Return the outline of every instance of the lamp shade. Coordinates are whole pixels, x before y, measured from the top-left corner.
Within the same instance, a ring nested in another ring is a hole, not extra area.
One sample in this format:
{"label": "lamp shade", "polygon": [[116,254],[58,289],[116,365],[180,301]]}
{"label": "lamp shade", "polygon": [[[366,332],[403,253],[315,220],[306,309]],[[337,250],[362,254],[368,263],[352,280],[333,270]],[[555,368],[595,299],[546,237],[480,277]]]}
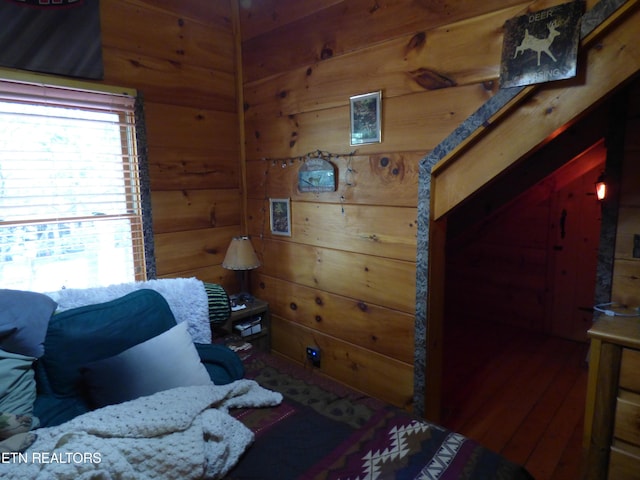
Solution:
{"label": "lamp shade", "polygon": [[261,264],[250,241],[249,237],[245,236],[233,238],[227,250],[222,266],[227,269],[232,270],[250,270],[259,267]]}

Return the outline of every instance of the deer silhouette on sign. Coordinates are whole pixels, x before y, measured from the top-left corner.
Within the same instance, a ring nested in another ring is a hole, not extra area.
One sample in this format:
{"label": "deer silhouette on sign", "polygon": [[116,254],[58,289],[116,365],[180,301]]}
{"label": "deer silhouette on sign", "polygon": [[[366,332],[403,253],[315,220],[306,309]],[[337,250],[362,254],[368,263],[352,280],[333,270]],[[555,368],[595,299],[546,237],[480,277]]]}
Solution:
{"label": "deer silhouette on sign", "polygon": [[554,62],[558,61],[550,50],[550,47],[555,39],[561,34],[557,29],[560,22],[555,21],[547,24],[547,27],[549,31],[548,35],[544,38],[539,38],[530,34],[528,29],[525,29],[525,34],[523,40],[516,48],[513,59],[517,57],[519,53],[524,53],[525,50],[531,50],[537,53],[537,65],[540,66],[541,57],[541,53],[546,53]]}

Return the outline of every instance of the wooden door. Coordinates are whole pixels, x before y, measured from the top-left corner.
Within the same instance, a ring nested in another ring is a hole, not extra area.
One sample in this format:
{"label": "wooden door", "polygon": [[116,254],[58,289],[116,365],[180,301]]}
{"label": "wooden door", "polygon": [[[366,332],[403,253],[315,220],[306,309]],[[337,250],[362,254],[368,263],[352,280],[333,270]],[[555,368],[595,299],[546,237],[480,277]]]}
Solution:
{"label": "wooden door", "polygon": [[601,217],[601,206],[595,196],[595,182],[604,169],[606,154],[604,142],[600,142],[578,158],[577,168],[560,170],[556,176],[556,189],[551,200],[551,219],[549,233],[549,315],[545,329],[554,335],[578,341],[587,341],[587,331],[592,323],[592,307],[594,303],[596,274]]}

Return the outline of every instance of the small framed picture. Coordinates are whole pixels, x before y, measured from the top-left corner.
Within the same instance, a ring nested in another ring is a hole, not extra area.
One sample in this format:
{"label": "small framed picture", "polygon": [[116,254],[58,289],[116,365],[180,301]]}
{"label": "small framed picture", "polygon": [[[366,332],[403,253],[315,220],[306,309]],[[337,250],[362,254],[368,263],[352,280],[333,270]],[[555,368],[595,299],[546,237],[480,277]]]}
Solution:
{"label": "small framed picture", "polygon": [[270,206],[270,221],[271,233],[275,235],[291,236],[291,223],[290,202],[289,198],[282,199],[274,198],[269,198]]}
{"label": "small framed picture", "polygon": [[381,99],[382,91],[370,93],[350,97],[350,131],[351,146],[381,142]]}

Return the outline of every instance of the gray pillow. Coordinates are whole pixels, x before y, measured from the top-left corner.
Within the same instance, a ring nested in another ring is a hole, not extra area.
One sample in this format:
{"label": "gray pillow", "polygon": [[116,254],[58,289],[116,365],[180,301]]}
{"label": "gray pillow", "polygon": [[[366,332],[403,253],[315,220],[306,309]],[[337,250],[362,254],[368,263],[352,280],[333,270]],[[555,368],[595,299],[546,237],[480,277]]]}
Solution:
{"label": "gray pillow", "polygon": [[115,356],[89,363],[82,368],[83,379],[88,390],[90,398],[96,407],[119,403],[179,386],[206,385],[212,383],[210,377],[200,359],[188,330],[187,322],[181,322],[170,330],[126,350]]}
{"label": "gray pillow", "polygon": [[36,397],[36,385],[34,371],[32,367],[35,358],[5,351],[0,349],[0,412],[6,412],[18,415],[32,415],[33,407]]}
{"label": "gray pillow", "polygon": [[58,304],[48,296],[35,292],[0,289],[0,348],[6,351],[40,358],[44,352],[44,341],[46,334],[49,320]]}

